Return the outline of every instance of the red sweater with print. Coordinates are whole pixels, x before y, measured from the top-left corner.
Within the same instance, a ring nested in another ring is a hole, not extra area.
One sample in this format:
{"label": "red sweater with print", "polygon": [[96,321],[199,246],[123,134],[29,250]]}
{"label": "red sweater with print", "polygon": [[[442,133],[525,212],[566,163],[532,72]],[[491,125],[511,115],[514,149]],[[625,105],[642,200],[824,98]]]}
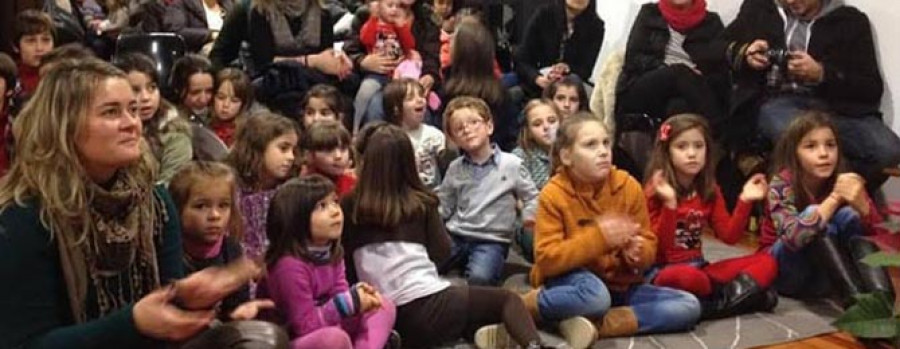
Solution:
{"label": "red sweater with print", "polygon": [[704,229],[711,227],[716,237],[727,244],[734,244],[739,240],[747,225],[752,207],[751,203],[739,199],[733,215],[729,214],[726,208],[724,199],[718,186],[716,186],[714,199],[705,203],[699,195],[694,195],[689,198],[680,200],[675,210],[668,208],[656,196],[651,194],[647,199],[650,218],[652,226],[658,237],[657,264],[666,264],[687,262],[702,257],[702,234]]}
{"label": "red sweater with print", "polygon": [[396,58],[404,57],[416,48],[415,38],[412,34],[411,23],[401,26],[399,26],[379,20],[376,16],[371,16],[360,30],[360,41],[364,46],[368,54],[383,53],[391,57]]}

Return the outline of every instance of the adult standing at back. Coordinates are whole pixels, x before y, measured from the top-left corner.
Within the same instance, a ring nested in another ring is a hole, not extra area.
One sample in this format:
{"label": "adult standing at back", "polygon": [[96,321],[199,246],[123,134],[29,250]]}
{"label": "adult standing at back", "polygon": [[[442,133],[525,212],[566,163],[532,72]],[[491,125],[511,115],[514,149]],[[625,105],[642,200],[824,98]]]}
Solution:
{"label": "adult standing at back", "polygon": [[576,75],[583,83],[589,80],[601,48],[605,30],[604,23],[596,14],[596,0],[554,0],[537,10],[526,26],[524,36],[516,55],[516,71],[526,97],[531,98],[538,97],[549,84],[567,75]]}
{"label": "adult standing at back", "polygon": [[[844,152],[855,171],[865,177],[869,191],[879,188],[888,177],[881,172],[900,163],[900,139],[881,120],[880,103],[884,87],[879,71],[870,23],[864,13],[840,0],[745,0],[735,20],[726,28],[725,37],[728,42],[727,56],[738,86],[732,101],[733,120],[755,121],[761,134],[773,142],[804,109],[825,109],[836,115],[833,119]],[[746,130],[750,127],[732,124],[731,130]]]}

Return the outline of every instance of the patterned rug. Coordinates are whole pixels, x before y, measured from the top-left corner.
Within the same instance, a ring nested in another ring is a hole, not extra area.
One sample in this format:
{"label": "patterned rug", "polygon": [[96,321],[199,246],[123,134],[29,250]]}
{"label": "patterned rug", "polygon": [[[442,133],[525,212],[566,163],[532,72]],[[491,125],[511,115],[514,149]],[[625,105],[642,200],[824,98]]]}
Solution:
{"label": "patterned rug", "polygon": [[[832,301],[822,301],[810,302],[781,297],[778,305],[772,313],[761,313],[747,314],[739,317],[701,322],[691,332],[641,336],[599,340],[592,348],[628,349],[658,349],[662,348],[685,349],[727,349],[748,348],[794,341],[836,331],[830,324],[841,314],[841,308]],[[726,245],[713,239],[704,238],[704,253],[711,261],[746,254],[747,250]],[[522,258],[511,251],[509,261],[513,269],[522,270],[526,263]],[[525,274],[516,274],[507,279],[507,284],[517,284],[526,287]],[[550,344],[563,344],[562,338],[548,332],[540,333]],[[475,348],[469,343],[458,343],[445,348]]]}

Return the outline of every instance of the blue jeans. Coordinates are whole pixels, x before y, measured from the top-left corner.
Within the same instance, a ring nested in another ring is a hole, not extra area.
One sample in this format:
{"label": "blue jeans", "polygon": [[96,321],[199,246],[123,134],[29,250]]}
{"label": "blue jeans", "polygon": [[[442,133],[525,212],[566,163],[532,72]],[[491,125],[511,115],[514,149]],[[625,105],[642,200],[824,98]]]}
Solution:
{"label": "blue jeans", "polygon": [[362,81],[359,89],[354,100],[354,109],[353,128],[352,132],[356,132],[367,122],[383,119],[383,113],[376,115],[370,115],[369,110],[369,106],[374,97],[379,94],[379,100],[383,86],[388,83],[388,76],[377,74],[367,74]]}
{"label": "blue jeans", "polygon": [[[771,248],[769,252],[776,259],[778,266],[778,275],[773,286],[779,293],[791,296],[799,296],[816,297],[826,295],[830,289],[830,281],[826,270],[822,270],[820,266],[816,264],[811,249],[805,247],[796,251],[790,250],[780,238]],[[863,235],[863,227],[858,213],[848,206],[845,206],[836,211],[827,225],[824,233],[835,238],[844,246],[851,237]],[[806,208],[805,211],[814,210],[818,207],[814,205]]]}
{"label": "blue jeans", "polygon": [[458,265],[465,263],[465,275],[469,285],[486,286],[495,286],[499,284],[501,276],[508,253],[509,247],[508,243],[493,242],[468,238],[455,235],[451,235],[452,239],[452,243],[451,256],[444,270],[454,268]]}
{"label": "blue jeans", "polygon": [[[886,168],[894,167],[900,164],[900,138],[876,115],[836,115],[831,119],[837,130],[842,152],[847,158],[855,171],[867,179],[867,187],[871,190],[879,188],[888,177],[881,172]],[[804,110],[823,107],[822,103],[810,97],[789,95],[770,99],[761,106],[758,121],[759,129],[763,135],[774,143],[795,118]]]}
{"label": "blue jeans", "polygon": [[688,292],[645,284],[633,285],[627,291],[621,292],[610,291],[600,279],[590,271],[583,269],[578,269],[567,274],[547,280],[538,296],[538,307],[542,320],[557,321],[576,316],[584,316],[595,319],[601,318],[611,306],[627,306],[631,307],[638,321],[638,333],[654,333],[678,331],[688,329],[695,325],[701,315],[701,305],[697,298]]}

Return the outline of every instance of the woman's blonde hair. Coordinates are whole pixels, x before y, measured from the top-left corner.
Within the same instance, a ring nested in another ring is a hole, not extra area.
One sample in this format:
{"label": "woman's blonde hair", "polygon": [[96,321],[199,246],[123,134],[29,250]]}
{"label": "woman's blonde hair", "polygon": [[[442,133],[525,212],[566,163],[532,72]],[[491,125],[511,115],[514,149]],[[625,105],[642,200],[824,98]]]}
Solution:
{"label": "woman's blonde hair", "polygon": [[[34,95],[18,116],[13,126],[14,144],[17,154],[8,173],[0,181],[0,209],[5,209],[11,205],[24,206],[32,200],[36,200],[40,208],[41,223],[53,234],[60,233],[70,236],[76,234],[76,241],[82,242],[89,229],[90,202],[87,186],[89,179],[76,148],[75,140],[83,130],[87,116],[103,82],[109,79],[126,79],[126,75],[109,63],[93,58],[81,60],[65,60],[61,62],[44,76]],[[145,142],[141,142],[142,157],[125,169],[141,183],[153,183],[156,176],[156,164]]]}

